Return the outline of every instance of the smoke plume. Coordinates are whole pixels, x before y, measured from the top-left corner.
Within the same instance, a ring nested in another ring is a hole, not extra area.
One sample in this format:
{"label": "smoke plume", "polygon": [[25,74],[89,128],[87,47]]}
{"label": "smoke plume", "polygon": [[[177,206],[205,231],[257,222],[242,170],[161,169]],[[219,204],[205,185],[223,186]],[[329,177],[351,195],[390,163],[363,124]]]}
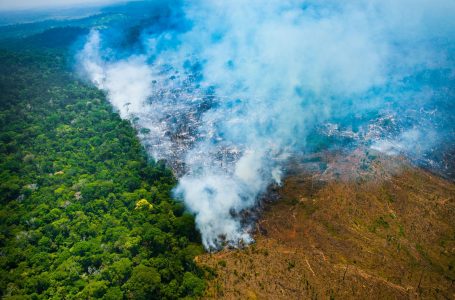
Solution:
{"label": "smoke plume", "polygon": [[255,205],[259,195],[272,183],[280,184],[286,160],[294,155],[316,151],[322,147],[363,145],[392,155],[403,154],[417,161],[432,160],[431,152],[441,143],[454,140],[455,26],[455,2],[448,0],[372,0],[333,1],[299,0],[242,0],[220,1],[197,0],[193,1],[156,2],[155,18],[142,27],[134,47],[117,46],[125,28],[112,35],[112,29],[93,28],[78,56],[82,70],[94,84],[106,92],[109,100],[122,118],[130,120],[138,130],[141,140],[154,158],[167,160],[179,177],[179,183],[175,191],[194,215],[206,249],[215,249],[226,244],[234,246],[252,241],[248,227],[242,224],[242,211]]}

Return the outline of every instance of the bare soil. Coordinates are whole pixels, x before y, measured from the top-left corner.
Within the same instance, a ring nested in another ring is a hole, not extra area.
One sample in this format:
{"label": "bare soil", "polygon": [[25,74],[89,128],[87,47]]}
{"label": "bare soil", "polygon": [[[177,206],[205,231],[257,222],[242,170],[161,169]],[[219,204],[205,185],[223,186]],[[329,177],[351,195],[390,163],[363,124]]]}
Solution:
{"label": "bare soil", "polygon": [[407,167],[386,176],[365,176],[343,180],[319,180],[323,178],[300,172],[290,175],[278,191],[279,200],[265,204],[255,235],[256,243],[242,249],[228,249],[215,253],[208,253],[196,258],[197,262],[207,268],[208,286],[205,298],[210,299],[455,299],[455,184],[423,170]]}

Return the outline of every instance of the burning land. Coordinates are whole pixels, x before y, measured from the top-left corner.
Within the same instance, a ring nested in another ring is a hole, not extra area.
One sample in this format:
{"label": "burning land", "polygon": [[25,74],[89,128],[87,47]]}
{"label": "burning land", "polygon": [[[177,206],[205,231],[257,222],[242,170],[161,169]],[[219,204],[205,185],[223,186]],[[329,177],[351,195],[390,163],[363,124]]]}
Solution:
{"label": "burning land", "polygon": [[[3,0],[0,7],[0,63],[0,297],[6,299],[390,299],[455,299],[455,17],[454,0],[350,0],[242,0],[222,1],[200,0],[148,0],[84,6],[2,13],[1,7],[26,5],[24,1]],[[35,0],[37,6],[58,0]]]}
{"label": "burning land", "polygon": [[[275,190],[276,197],[262,203],[260,216],[256,223],[254,234],[255,244],[239,249],[230,249],[198,256],[195,261],[205,269],[210,283],[205,295],[206,299],[341,299],[364,298],[389,299],[448,299],[454,296],[455,232],[455,184],[424,170],[413,167],[403,160],[376,159],[367,175],[346,178],[320,173],[297,170],[286,177],[282,186]],[[337,164],[338,169],[347,167],[346,163],[353,160],[348,160]],[[392,163],[393,171],[389,171]]]}

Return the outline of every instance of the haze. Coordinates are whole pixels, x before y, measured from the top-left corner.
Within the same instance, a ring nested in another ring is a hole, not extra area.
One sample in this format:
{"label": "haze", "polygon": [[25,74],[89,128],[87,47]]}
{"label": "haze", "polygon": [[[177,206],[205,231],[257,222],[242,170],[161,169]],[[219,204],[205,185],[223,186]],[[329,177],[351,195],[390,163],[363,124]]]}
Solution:
{"label": "haze", "polygon": [[109,4],[107,3],[123,2],[119,0],[0,0],[0,11],[24,10],[33,9],[54,8],[75,6],[88,5]]}

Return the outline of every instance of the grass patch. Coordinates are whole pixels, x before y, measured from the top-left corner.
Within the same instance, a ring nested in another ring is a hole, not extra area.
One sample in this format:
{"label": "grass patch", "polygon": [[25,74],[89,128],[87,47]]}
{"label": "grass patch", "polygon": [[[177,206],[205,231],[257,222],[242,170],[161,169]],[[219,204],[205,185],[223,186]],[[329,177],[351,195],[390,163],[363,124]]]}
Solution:
{"label": "grass patch", "polygon": [[377,231],[377,229],[386,229],[390,228],[390,225],[386,220],[384,216],[381,216],[373,222],[373,223],[369,228],[370,232],[376,233]]}

